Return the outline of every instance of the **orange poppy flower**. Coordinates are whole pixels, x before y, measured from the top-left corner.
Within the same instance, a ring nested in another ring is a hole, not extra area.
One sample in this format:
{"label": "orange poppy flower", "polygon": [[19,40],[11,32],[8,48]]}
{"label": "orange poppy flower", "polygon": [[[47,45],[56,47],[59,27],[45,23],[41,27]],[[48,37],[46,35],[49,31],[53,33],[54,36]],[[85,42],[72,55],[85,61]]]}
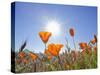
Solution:
{"label": "orange poppy flower", "polygon": [[97,37],[98,36],[94,35],[95,42],[97,42]]}
{"label": "orange poppy flower", "polygon": [[39,35],[41,39],[44,43],[47,43],[48,40],[51,35],[51,33],[50,32],[46,32],[42,31],[43,32],[39,32]]}
{"label": "orange poppy flower", "polygon": [[25,56],[25,53],[23,52],[19,52],[18,55],[21,59],[22,58]]}
{"label": "orange poppy flower", "polygon": [[56,44],[57,51],[59,54],[59,52],[63,46],[62,44]]}
{"label": "orange poppy flower", "polygon": [[94,37],[90,42],[93,44],[95,44],[97,42],[97,38],[95,34]]}
{"label": "orange poppy flower", "polygon": [[87,43],[79,43],[80,48],[83,49],[87,48]]}
{"label": "orange poppy flower", "polygon": [[73,37],[74,37],[74,30],[75,29],[71,28],[69,30],[70,35]]}
{"label": "orange poppy flower", "polygon": [[60,50],[61,50],[62,46],[61,44],[49,44],[48,47],[48,51],[49,51],[51,55],[56,56],[58,55]]}
{"label": "orange poppy flower", "polygon": [[49,44],[48,47],[48,51],[49,51],[51,55],[56,56],[58,55],[56,45],[54,44]]}
{"label": "orange poppy flower", "polygon": [[37,58],[37,55],[31,52],[29,52],[29,55],[33,61],[34,60]]}

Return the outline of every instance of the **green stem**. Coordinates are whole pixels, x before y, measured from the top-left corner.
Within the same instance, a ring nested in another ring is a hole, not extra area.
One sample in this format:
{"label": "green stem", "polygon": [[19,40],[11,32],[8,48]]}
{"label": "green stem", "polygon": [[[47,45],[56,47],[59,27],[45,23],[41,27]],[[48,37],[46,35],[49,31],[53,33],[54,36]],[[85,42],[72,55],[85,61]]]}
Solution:
{"label": "green stem", "polygon": [[70,51],[70,49],[69,44],[67,38],[65,38],[66,42],[66,47],[68,51],[69,53]]}
{"label": "green stem", "polygon": [[75,51],[76,49],[76,47],[74,38],[73,36],[73,40]]}
{"label": "green stem", "polygon": [[45,51],[46,49],[46,42],[45,44]]}

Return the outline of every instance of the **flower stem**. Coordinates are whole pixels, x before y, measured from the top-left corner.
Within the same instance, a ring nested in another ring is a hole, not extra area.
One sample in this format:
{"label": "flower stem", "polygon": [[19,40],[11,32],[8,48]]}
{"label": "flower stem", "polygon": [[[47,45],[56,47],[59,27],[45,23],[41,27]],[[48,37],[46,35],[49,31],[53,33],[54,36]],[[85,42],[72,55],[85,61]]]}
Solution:
{"label": "flower stem", "polygon": [[73,40],[75,51],[76,49],[76,47],[74,38],[73,36]]}
{"label": "flower stem", "polygon": [[45,44],[45,51],[46,49],[46,42]]}

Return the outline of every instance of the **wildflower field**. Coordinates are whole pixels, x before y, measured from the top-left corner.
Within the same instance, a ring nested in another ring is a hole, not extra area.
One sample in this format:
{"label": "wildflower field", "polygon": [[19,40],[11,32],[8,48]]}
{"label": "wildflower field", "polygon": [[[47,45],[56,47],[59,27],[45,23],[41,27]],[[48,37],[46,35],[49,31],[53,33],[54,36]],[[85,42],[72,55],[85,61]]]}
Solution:
{"label": "wildflower field", "polygon": [[[53,36],[51,32],[41,31],[37,34],[40,38],[45,46],[44,51],[44,53],[40,52],[42,53],[36,53],[29,50],[25,48],[27,45],[27,41],[24,42],[21,46],[19,50],[19,52],[14,53],[15,55],[15,66],[14,64],[15,68],[15,72],[19,73],[28,72],[37,72],[52,71],[69,70],[87,69],[97,68],[97,36],[94,34],[93,38],[90,39],[90,42],[81,42],[78,44],[79,48],[77,51],[77,49],[74,37],[75,37],[75,30],[72,28],[70,28],[68,33],[69,33],[70,38],[73,40],[74,49],[73,49],[69,46],[70,42],[70,40],[69,42],[67,38],[66,40],[66,50],[62,50],[65,52],[60,53],[61,50],[65,45],[64,45],[60,43],[53,43],[55,42],[48,44],[49,38]],[[13,58],[13,55],[12,56]],[[13,64],[12,65],[13,67]]]}

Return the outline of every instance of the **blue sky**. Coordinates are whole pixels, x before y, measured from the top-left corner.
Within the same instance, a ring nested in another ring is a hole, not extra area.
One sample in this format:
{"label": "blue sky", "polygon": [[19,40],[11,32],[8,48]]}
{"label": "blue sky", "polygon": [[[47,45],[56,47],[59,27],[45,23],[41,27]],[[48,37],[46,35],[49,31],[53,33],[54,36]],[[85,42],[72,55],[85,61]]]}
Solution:
{"label": "blue sky", "polygon": [[[49,40],[48,43],[48,44],[53,43],[60,43],[64,45],[66,44],[65,37],[67,38],[72,49],[74,49],[73,44],[72,38],[70,36],[68,32],[69,28],[74,28],[75,32],[75,37],[74,37],[76,42],[77,48],[79,42],[89,42],[91,38],[92,39],[94,34],[97,34],[97,9],[96,7],[82,6],[63,5],[47,4],[30,3],[20,2],[16,2],[15,9],[15,49],[17,52],[23,42],[26,40],[27,40],[27,44],[26,48],[32,51],[37,52],[43,52],[44,50],[44,45],[40,38],[38,34],[40,30],[41,31],[44,31],[44,29],[48,22],[54,21],[58,23],[59,23],[60,27],[60,31],[59,35],[54,36],[52,35]],[[65,45],[62,50],[62,51],[65,50]]]}

